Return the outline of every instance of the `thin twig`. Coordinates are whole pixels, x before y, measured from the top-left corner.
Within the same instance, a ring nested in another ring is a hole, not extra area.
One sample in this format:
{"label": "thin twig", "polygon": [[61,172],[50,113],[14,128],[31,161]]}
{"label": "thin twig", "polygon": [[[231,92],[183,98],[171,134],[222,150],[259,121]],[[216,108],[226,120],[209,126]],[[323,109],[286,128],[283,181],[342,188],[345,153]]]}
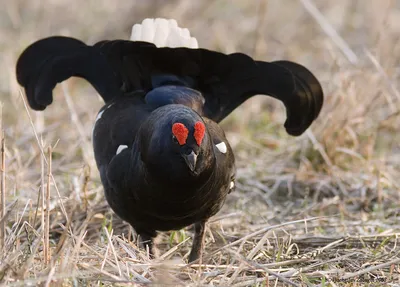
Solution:
{"label": "thin twig", "polygon": [[348,274],[342,277],[341,279],[344,280],[350,279],[376,270],[391,266],[392,265],[399,264],[400,262],[400,258],[396,258],[396,259],[381,264],[375,265],[353,273]]}
{"label": "thin twig", "polygon": [[0,199],[0,217],[1,221],[0,226],[0,250],[1,250],[5,247],[6,227],[5,220],[3,220],[5,216],[6,210],[6,199],[5,192],[6,194],[5,182],[6,178],[5,177],[6,172],[5,155],[5,137],[4,130],[2,131],[1,142],[1,181],[0,194],[1,192]]}
{"label": "thin twig", "polygon": [[[41,210],[41,223],[43,250],[46,250],[46,246],[45,229],[46,231],[45,224],[45,209],[46,211],[45,204],[46,200],[45,185],[45,162],[46,158],[42,155],[41,156],[41,183],[40,192],[41,198],[40,202]],[[41,137],[41,149],[45,148],[44,147],[43,144],[43,140]],[[46,258],[44,254],[44,261],[46,261]]]}
{"label": "thin twig", "polygon": [[47,162],[45,154],[43,148],[41,148],[39,137],[37,132],[36,131],[35,124],[34,126],[33,120],[29,112],[28,106],[27,106],[25,98],[22,90],[20,88],[19,93],[20,91],[20,96],[22,100],[27,114],[33,131],[35,137],[38,144],[40,148],[40,151],[42,155],[45,159],[46,165],[47,163]]}
{"label": "thin twig", "polygon": [[84,170],[84,176],[83,181],[81,194],[83,194],[84,198],[83,202],[84,204],[84,208],[86,212],[88,209],[89,202],[88,199],[87,191],[88,185],[90,178],[90,172],[91,170],[90,165],[85,165]]}
{"label": "thin twig", "polygon": [[44,229],[45,237],[45,246],[44,253],[45,261],[47,265],[50,263],[50,255],[51,257],[49,244],[50,224],[50,196],[51,190],[50,186],[51,182],[51,177],[52,171],[51,173],[52,165],[52,149],[50,145],[48,148],[48,162],[47,179],[46,200],[46,210],[45,231]]}
{"label": "thin twig", "polygon": [[299,0],[305,8],[317,22],[325,33],[331,38],[333,42],[342,52],[352,64],[356,64],[358,62],[358,58],[356,54],[355,54],[350,47],[338,33],[318,9],[311,0]]}
{"label": "thin twig", "polygon": [[69,92],[68,87],[66,83],[62,83],[61,86],[62,86],[63,94],[67,104],[70,113],[71,119],[77,130],[80,137],[81,145],[80,145],[85,162],[92,167],[91,164],[92,166],[93,161],[91,160],[93,157],[92,149],[88,139],[85,132],[83,125],[79,119],[76,109],[71,96]]}
{"label": "thin twig", "polygon": [[[22,89],[19,89],[20,95],[21,98],[24,105],[25,110],[28,116],[31,126],[42,156],[43,157],[46,164],[48,164],[44,151],[35,128],[31,115],[30,115],[28,107]],[[61,195],[59,191],[55,180],[52,174],[51,173],[51,177],[59,200],[61,210],[66,219],[68,220],[68,215],[61,199]]]}
{"label": "thin twig", "polygon": [[261,48],[262,48],[262,44],[264,40],[265,39],[263,34],[266,20],[267,8],[268,0],[259,0],[259,4],[257,16],[257,24],[255,34],[255,39],[253,51],[253,56],[255,57],[260,56]]}
{"label": "thin twig", "polygon": [[[3,190],[3,177],[1,176],[0,197],[0,253],[3,250],[5,242],[5,191],[5,187]],[[0,103],[0,131],[3,131],[3,105],[4,104]],[[3,151],[3,145],[1,147],[1,160],[3,157],[2,158]],[[1,142],[3,143],[4,133],[2,133]],[[3,174],[3,170],[1,170],[1,175]],[[1,166],[3,166],[3,163],[1,163]]]}
{"label": "thin twig", "polygon": [[52,280],[55,273],[56,268],[54,267],[53,266],[50,270],[50,273],[49,271],[48,276],[44,285],[46,287],[52,286],[50,285]]}
{"label": "thin twig", "polygon": [[299,287],[301,286],[292,281],[275,272],[270,269],[263,266],[253,261],[243,258],[241,259],[249,265],[256,268],[265,270],[266,273],[270,274],[274,277],[285,283],[295,287]]}
{"label": "thin twig", "polygon": [[[270,225],[266,227],[260,229],[237,240],[224,246],[209,254],[204,257],[210,257],[223,250],[227,250],[229,248],[245,241],[260,234],[262,234],[268,231],[276,229],[280,227],[288,226],[289,225],[299,223],[303,223],[305,220],[310,221],[329,218],[328,216],[322,216],[318,217],[314,217],[298,220],[296,220],[275,225]],[[197,260],[187,265],[189,266],[195,263],[198,263]]]}
{"label": "thin twig", "polygon": [[[370,51],[370,50],[365,48],[365,53],[370,60],[373,64],[380,75],[381,75],[385,82],[388,87],[397,99],[398,100],[400,100],[400,93],[397,88],[395,84],[391,80],[378,60]],[[393,113],[398,111],[397,110],[396,105],[395,105],[393,100],[390,95],[391,94],[383,93]]]}
{"label": "thin twig", "polygon": [[119,264],[118,257],[115,250],[112,240],[112,232],[111,235],[110,235],[107,229],[107,227],[104,227],[104,230],[106,235],[114,257],[118,271],[120,277],[122,276],[122,272]]}

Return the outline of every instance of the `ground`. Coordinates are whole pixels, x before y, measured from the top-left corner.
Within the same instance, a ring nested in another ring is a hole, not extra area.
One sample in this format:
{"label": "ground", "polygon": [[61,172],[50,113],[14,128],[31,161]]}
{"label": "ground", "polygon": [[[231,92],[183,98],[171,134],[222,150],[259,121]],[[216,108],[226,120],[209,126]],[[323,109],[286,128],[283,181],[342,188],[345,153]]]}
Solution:
{"label": "ground", "polygon": [[[399,220],[400,132],[400,95],[398,82],[400,77],[400,6],[398,1],[347,0],[269,0],[158,1],[54,0],[30,1],[1,1],[0,22],[0,100],[3,105],[2,127],[5,135],[4,172],[5,181],[0,190],[5,194],[6,213],[0,224],[5,224],[4,249],[0,254],[0,284],[11,286],[30,286],[40,284],[47,286],[142,286],[146,285],[203,286],[400,286]],[[112,213],[105,202],[91,147],[91,131],[96,115],[102,104],[94,89],[82,80],[72,79],[56,87],[54,104],[41,114],[26,108],[14,71],[17,57],[28,44],[42,37],[58,34],[77,37],[90,44],[102,39],[129,38],[131,26],[147,17],[175,18],[181,26],[188,27],[202,47],[229,53],[241,51],[261,60],[287,59],[306,65],[321,81],[325,94],[325,103],[319,118],[306,133],[297,138],[288,136],[284,131],[285,109],[276,101],[266,97],[258,97],[246,103],[222,123],[235,152],[238,166],[236,191],[230,194],[224,207],[208,224],[205,253],[201,264],[186,265],[193,231],[190,227],[180,231],[160,234],[158,238],[159,258],[152,260],[131,240],[132,230]],[[42,237],[49,235],[50,246],[44,247]],[[48,190],[50,207],[45,211],[46,196]],[[50,145],[52,150],[51,169],[48,149]],[[44,224],[49,213],[49,228]]]}

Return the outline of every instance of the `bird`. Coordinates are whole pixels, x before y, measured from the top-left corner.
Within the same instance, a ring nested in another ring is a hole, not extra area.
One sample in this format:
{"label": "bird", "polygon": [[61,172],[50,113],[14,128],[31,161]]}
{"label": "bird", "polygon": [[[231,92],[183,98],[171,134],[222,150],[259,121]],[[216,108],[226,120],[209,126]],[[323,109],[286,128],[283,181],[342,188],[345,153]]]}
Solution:
{"label": "bird", "polygon": [[90,45],[72,37],[52,36],[35,41],[22,52],[16,64],[16,79],[24,89],[29,106],[34,110],[42,111],[52,103],[54,86],[72,77],[79,77],[86,80],[93,86],[104,101],[95,121],[93,133],[93,145],[95,159],[108,204],[117,215],[131,225],[139,236],[141,244],[153,254],[155,237],[159,231],[177,230],[193,224],[195,232],[188,261],[192,262],[202,257],[206,222],[221,209],[227,196],[235,187],[236,170],[234,153],[219,123],[244,102],[255,95],[267,95],[282,102],[286,110],[286,120],[284,126],[289,135],[298,136],[304,133],[318,116],[322,107],[324,97],[321,84],[311,71],[302,65],[288,60],[260,61],[240,52],[228,54],[198,47],[198,42],[187,29],[180,28],[174,19],[151,18],[133,26],[130,40],[106,40]]}

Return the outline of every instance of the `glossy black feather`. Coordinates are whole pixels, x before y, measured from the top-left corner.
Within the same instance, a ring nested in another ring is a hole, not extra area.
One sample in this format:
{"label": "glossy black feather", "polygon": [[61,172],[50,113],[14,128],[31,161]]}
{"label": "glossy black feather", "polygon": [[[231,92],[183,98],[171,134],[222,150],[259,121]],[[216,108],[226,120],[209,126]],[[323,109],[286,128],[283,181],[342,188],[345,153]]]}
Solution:
{"label": "glossy black feather", "polygon": [[[258,94],[269,95],[283,102],[287,112],[285,127],[289,134],[299,135],[307,129],[320,112],[323,102],[323,92],[318,80],[304,66],[288,61],[267,62],[255,61],[246,55],[238,53],[228,55],[203,49],[173,48],[156,48],[152,43],[116,40],[99,42],[93,46],[88,46],[78,40],[64,37],[51,37],[34,43],[23,52],[17,63],[17,80],[25,89],[29,104],[33,109],[42,110],[52,102],[52,91],[55,85],[73,76],[81,77],[89,81],[103,98],[106,104],[99,113],[93,132],[93,142],[96,161],[104,187],[107,200],[114,211],[122,218],[131,224],[145,240],[151,240],[158,230],[178,229],[196,222],[196,240],[189,260],[198,258],[205,221],[220,209],[227,195],[231,190],[235,175],[234,155],[221,128],[217,124],[247,99]],[[183,124],[189,130],[185,144],[178,144],[172,132],[173,123]],[[195,125],[200,122],[206,126],[206,132],[200,145],[195,138]],[[119,146],[127,147],[117,154]],[[194,164],[188,165],[188,154]]]}
{"label": "glossy black feather", "polygon": [[[193,176],[187,169],[184,162],[180,160],[178,155],[168,152],[168,145],[171,141],[171,126],[174,121],[183,122],[186,126],[203,119],[186,106],[173,104],[161,107],[155,110],[146,110],[143,106],[135,104],[133,99],[124,99],[114,103],[103,113],[101,118],[96,124],[93,137],[95,154],[108,202],[114,211],[122,218],[131,224],[138,233],[153,234],[157,230],[161,231],[181,228],[188,225],[208,218],[216,213],[220,208],[230,190],[230,183],[235,174],[234,156],[221,128],[210,120],[204,119],[207,129],[207,134],[202,145],[201,159],[199,175]],[[223,141],[227,143],[228,150],[226,154],[221,154],[214,145]],[[125,144],[129,147],[119,154],[115,155],[118,144]],[[132,141],[122,141],[127,137]],[[105,138],[112,139],[104,142]]]}
{"label": "glossy black feather", "polygon": [[52,103],[52,91],[57,84],[73,76],[84,78],[92,84],[102,97],[105,102],[109,102],[113,98],[120,94],[120,84],[117,83],[117,79],[111,67],[99,50],[89,46],[78,40],[66,37],[57,36],[40,40],[29,46],[21,55],[18,60],[16,68],[17,82],[25,88],[29,105],[36,110],[43,110]]}
{"label": "glossy black feather", "polygon": [[[323,101],[323,92],[318,80],[303,66],[287,61],[269,62],[255,61],[248,56],[240,53],[228,55],[203,49],[175,48],[156,48],[152,43],[117,40],[113,41],[102,41],[90,48],[79,41],[63,37],[52,37],[35,43],[26,50],[18,62],[17,73],[19,83],[26,88],[29,101],[33,109],[42,109],[51,102],[51,89],[59,82],[71,76],[79,76],[87,79],[99,92],[106,102],[122,93],[128,93],[140,90],[147,92],[158,86],[168,84],[186,86],[201,92],[206,102],[198,104],[203,107],[198,112],[217,122],[221,121],[237,107],[249,98],[258,94],[269,95],[283,102],[287,111],[287,119],[285,126],[289,134],[300,135],[305,131],[320,112]],[[33,63],[25,58],[36,58]],[[50,46],[44,50],[41,46]]]}
{"label": "glossy black feather", "polygon": [[115,61],[115,58],[110,59],[116,70],[123,71],[122,81],[126,83],[127,90],[134,90],[141,89],[147,91],[153,88],[150,84],[153,77],[165,74],[177,75],[185,85],[202,92],[205,101],[202,111],[197,111],[217,122],[221,121],[237,107],[251,97],[260,94],[269,95],[283,102],[287,110],[288,117],[285,126],[289,134],[298,135],[304,132],[319,113],[323,100],[323,93],[318,81],[306,68],[298,64],[286,61],[267,63],[269,62],[255,61],[248,56],[240,53],[228,55],[203,49],[173,48],[157,48],[153,45],[127,41],[111,41],[100,44],[101,49],[106,49],[108,53],[113,54],[117,51],[123,55],[123,61]]}

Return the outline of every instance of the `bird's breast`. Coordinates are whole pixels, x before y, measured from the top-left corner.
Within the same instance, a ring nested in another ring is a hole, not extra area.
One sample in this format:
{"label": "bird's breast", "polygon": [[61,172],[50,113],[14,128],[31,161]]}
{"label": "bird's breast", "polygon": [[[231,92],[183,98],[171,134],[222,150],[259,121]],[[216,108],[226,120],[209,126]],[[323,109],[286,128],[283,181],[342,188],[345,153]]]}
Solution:
{"label": "bird's breast", "polygon": [[216,181],[213,177],[210,180],[201,186],[193,185],[184,186],[174,185],[165,185],[151,184],[138,190],[138,197],[137,204],[144,214],[149,218],[151,218],[160,225],[156,230],[161,230],[162,226],[168,225],[170,229],[173,224],[186,226],[200,220],[208,218],[215,214],[221,207],[229,190],[229,183]]}

